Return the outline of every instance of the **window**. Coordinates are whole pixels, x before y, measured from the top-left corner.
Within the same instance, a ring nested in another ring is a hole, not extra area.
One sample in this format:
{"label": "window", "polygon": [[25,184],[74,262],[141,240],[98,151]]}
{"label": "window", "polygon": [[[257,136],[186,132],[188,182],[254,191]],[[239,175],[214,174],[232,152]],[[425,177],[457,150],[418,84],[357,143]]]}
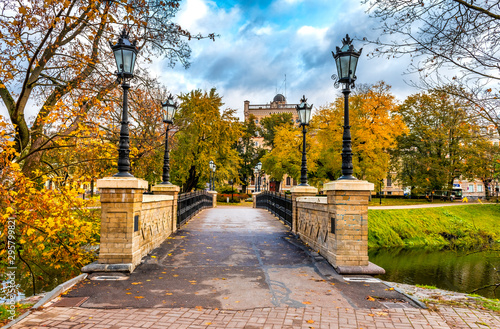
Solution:
{"label": "window", "polygon": [[297,182],[294,178],[293,180],[293,185],[296,186],[297,184]]}
{"label": "window", "polygon": [[483,192],[483,185],[477,185],[477,192]]}
{"label": "window", "polygon": [[468,187],[467,192],[474,192],[474,185],[473,184],[469,184]]}
{"label": "window", "polygon": [[255,145],[257,147],[259,147],[259,144],[256,140]]}
{"label": "window", "polygon": [[392,178],[391,177],[387,177],[387,187],[392,187]]}
{"label": "window", "polygon": [[288,177],[286,179],[286,185],[289,186],[291,185],[291,179],[292,178]]}
{"label": "window", "polygon": [[392,195],[392,191],[388,191],[387,194],[388,195]]}

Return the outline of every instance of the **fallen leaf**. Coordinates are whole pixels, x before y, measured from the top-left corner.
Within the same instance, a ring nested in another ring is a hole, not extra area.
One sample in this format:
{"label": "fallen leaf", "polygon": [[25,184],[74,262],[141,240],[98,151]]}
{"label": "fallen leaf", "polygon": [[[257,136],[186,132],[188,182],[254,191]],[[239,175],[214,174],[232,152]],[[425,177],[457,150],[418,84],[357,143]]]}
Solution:
{"label": "fallen leaf", "polygon": [[136,296],[133,298],[140,299],[145,298],[142,296]]}
{"label": "fallen leaf", "polygon": [[228,299],[230,297],[223,297],[223,299]]}
{"label": "fallen leaf", "polygon": [[156,256],[151,256],[151,258],[156,258]]}
{"label": "fallen leaf", "polygon": [[166,293],[166,295],[172,295],[174,293]]}
{"label": "fallen leaf", "polygon": [[389,314],[385,312],[377,312],[376,314],[380,316],[386,316]]}
{"label": "fallen leaf", "polygon": [[366,299],[369,301],[375,301],[375,299],[373,297],[369,296],[368,295]]}
{"label": "fallen leaf", "polygon": [[370,313],[370,314],[367,315],[373,317],[376,315]]}
{"label": "fallen leaf", "polygon": [[213,323],[210,322],[206,322],[205,325],[211,325]]}
{"label": "fallen leaf", "polygon": [[178,277],[179,275],[178,274],[174,274],[173,277]]}
{"label": "fallen leaf", "polygon": [[142,284],[142,282],[133,282],[130,284],[135,285]]}
{"label": "fallen leaf", "polygon": [[131,292],[127,292],[126,294],[133,294]]}
{"label": "fallen leaf", "polygon": [[312,303],[308,301],[304,301],[304,302],[301,303],[303,304],[305,304],[308,305]]}
{"label": "fallen leaf", "polygon": [[315,322],[314,320],[307,320],[306,322],[311,324]]}

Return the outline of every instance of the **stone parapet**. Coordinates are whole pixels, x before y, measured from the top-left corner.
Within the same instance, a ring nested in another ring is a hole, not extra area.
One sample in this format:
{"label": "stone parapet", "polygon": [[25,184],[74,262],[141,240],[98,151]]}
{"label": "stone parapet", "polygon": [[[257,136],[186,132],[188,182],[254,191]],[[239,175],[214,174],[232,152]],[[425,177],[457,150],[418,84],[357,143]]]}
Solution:
{"label": "stone parapet", "polygon": [[[159,245],[176,229],[176,211],[178,186],[157,189],[153,188],[155,195],[143,195],[149,184],[145,180],[133,178],[108,177],[97,181],[97,185],[101,192],[101,239],[98,263],[104,265],[115,264],[110,268],[123,268],[133,270],[140,262],[142,258]],[[99,266],[93,268],[102,268]]]}
{"label": "stone parapet", "polygon": [[292,206],[292,232],[296,234],[297,233],[298,219],[298,215],[297,198],[302,197],[309,196],[313,196],[317,194],[318,193],[318,189],[312,186],[302,186],[298,185],[300,186],[295,186],[291,188]]}
{"label": "stone parapet", "polygon": [[172,233],[176,232],[177,230],[177,219],[178,199],[178,195],[180,191],[180,187],[172,184],[158,184],[154,186],[153,186],[151,190],[155,196],[158,195],[163,195],[170,196],[173,198],[172,203],[172,213],[174,217],[174,220],[172,221],[172,225],[171,229]]}
{"label": "stone parapet", "polygon": [[369,262],[368,255],[368,203],[373,184],[365,181],[353,180],[342,180],[325,184],[323,189],[328,197],[308,197],[302,196],[294,199],[294,212],[297,216],[297,232],[303,241],[323,255],[336,269],[339,273],[360,274],[383,274],[383,269]]}

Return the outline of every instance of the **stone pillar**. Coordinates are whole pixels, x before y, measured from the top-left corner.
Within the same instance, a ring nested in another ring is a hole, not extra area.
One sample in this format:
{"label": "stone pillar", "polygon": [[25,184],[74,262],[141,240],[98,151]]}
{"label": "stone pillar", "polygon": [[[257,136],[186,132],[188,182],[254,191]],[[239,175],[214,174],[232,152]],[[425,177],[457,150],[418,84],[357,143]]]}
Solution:
{"label": "stone pillar", "polygon": [[318,193],[318,189],[312,186],[295,186],[291,188],[292,204],[292,232],[297,235],[297,219],[298,211],[297,207],[296,200],[297,197],[306,196],[314,196]]}
{"label": "stone pillar", "polygon": [[352,180],[340,180],[327,183],[324,186],[327,196],[330,221],[330,232],[334,237],[333,244],[325,256],[340,274],[380,274],[386,272],[375,264],[369,263],[368,254],[368,203],[371,191],[374,189],[374,184],[366,181]]}
{"label": "stone pillar", "polygon": [[257,208],[256,205],[256,201],[257,203],[256,199],[257,195],[258,195],[262,192],[254,192],[252,195],[253,204],[253,208]]}
{"label": "stone pillar", "polygon": [[171,184],[159,184],[152,187],[152,191],[154,195],[169,195],[173,196],[172,213],[172,233],[176,232],[177,228],[177,214],[178,200],[178,196],[180,189],[178,186]]}
{"label": "stone pillar", "polygon": [[215,191],[208,191],[210,195],[211,194],[213,198],[213,208],[216,208],[217,206],[217,192]]}
{"label": "stone pillar", "polygon": [[140,248],[134,248],[134,240],[139,238],[138,224],[141,213],[143,197],[143,193],[148,187],[147,181],[135,178],[113,177],[106,178],[97,180],[97,186],[101,192],[100,196],[101,204],[101,228],[100,247],[98,264],[120,264],[126,266],[132,270],[139,264],[141,259]]}

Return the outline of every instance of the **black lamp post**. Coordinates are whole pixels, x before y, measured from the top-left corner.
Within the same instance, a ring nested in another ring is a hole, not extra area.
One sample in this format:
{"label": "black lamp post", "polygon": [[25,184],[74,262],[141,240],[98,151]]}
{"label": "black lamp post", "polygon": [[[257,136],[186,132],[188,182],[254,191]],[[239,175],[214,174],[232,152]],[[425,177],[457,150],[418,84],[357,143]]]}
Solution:
{"label": "black lamp post", "polygon": [[174,123],[173,122],[178,105],[176,102],[174,104],[173,96],[170,94],[168,97],[166,102],[162,103],[163,113],[163,122],[166,123],[165,151],[164,152],[163,177],[163,182],[160,184],[173,184],[169,182],[170,177],[169,151],[168,137],[170,125]]}
{"label": "black lamp post", "polygon": [[347,34],[346,37],[342,41],[343,45],[342,48],[336,47],[336,53],[332,53],[336,63],[338,77],[333,78],[336,80],[335,85],[338,89],[339,83],[343,83],[344,105],[344,127],[343,138],[342,161],[342,176],[338,180],[349,179],[351,180],[356,179],[353,175],[352,153],[350,128],[349,119],[349,95],[351,91],[350,89],[355,87],[354,83],[356,79],[356,75],[355,74],[358,60],[362,50],[356,51],[352,45],[352,41]]}
{"label": "black lamp post", "polygon": [[138,50],[136,46],[136,41],[130,43],[126,30],[124,29],[121,34],[117,44],[113,45],[110,41],[109,43],[114,54],[117,67],[117,73],[118,79],[122,82],[121,86],[123,90],[123,105],[121,125],[119,147],[118,173],[113,176],[118,177],[134,177],[130,172],[129,148],[128,107],[128,91],[130,87],[128,81],[133,78],[133,73]]}
{"label": "black lamp post", "polygon": [[215,170],[215,165],[213,160],[210,160],[209,165],[210,172],[209,175],[209,183],[210,185],[209,190],[212,191],[213,189],[213,173]]}
{"label": "black lamp post", "polygon": [[300,100],[300,104],[296,106],[296,111],[297,109],[301,127],[302,125],[303,139],[302,161],[301,168],[301,176],[300,180],[301,184],[298,186],[310,186],[307,183],[307,170],[306,147],[306,132],[307,134],[306,126],[309,125],[310,120],[311,116],[312,105],[309,106],[307,103],[307,100],[304,95],[302,99]]}
{"label": "black lamp post", "polygon": [[262,167],[262,163],[260,161],[256,166],[258,176],[257,185],[257,191],[260,192],[260,176],[262,175],[260,175]]}
{"label": "black lamp post", "polygon": [[254,192],[258,192],[258,171],[257,167],[258,166],[254,167],[254,171],[255,183],[255,188]]}

